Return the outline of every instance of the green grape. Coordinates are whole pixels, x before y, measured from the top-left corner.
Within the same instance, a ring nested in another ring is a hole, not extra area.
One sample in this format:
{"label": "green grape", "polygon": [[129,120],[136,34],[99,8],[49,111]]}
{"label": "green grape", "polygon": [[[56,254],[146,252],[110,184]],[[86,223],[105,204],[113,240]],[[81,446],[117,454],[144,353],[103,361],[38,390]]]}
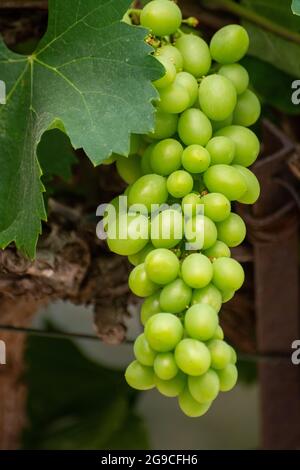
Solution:
{"label": "green grape", "polygon": [[147,245],[148,241],[149,223],[147,218],[141,215],[125,214],[125,215],[118,217],[111,222],[109,222],[107,234],[107,243],[110,250],[115,253],[120,255],[127,256],[135,254],[142,250]]}
{"label": "green grape", "polygon": [[167,187],[169,194],[176,198],[181,198],[191,192],[194,184],[192,176],[187,172],[183,170],[177,170],[170,174],[167,180]]}
{"label": "green grape", "polygon": [[144,334],[140,334],[136,339],[134,343],[134,353],[136,358],[139,362],[141,364],[145,366],[153,366],[156,355],[155,351],[150,347],[148,342]]}
{"label": "green grape", "polygon": [[231,360],[231,356],[232,356],[230,347],[224,340],[213,339],[206,344],[210,352],[211,358],[211,368],[219,370],[223,369],[229,364]]}
{"label": "green grape", "polygon": [[119,155],[113,154],[108,158],[106,158],[106,159],[102,161],[102,165],[109,165],[113,164],[116,160],[118,156]]}
{"label": "green grape", "polygon": [[234,86],[230,80],[223,76],[215,74],[213,74],[204,78],[201,83],[199,89],[199,100],[202,111],[211,119],[217,121],[223,120],[229,117],[234,111],[237,101],[237,94]]}
{"label": "green grape", "polygon": [[162,140],[156,144],[151,153],[150,161],[150,165],[154,172],[160,175],[166,176],[177,170],[181,167],[181,157],[183,152],[183,148],[181,144],[177,140],[169,138],[169,139]]}
{"label": "green grape", "polygon": [[203,254],[209,258],[211,260],[222,257],[231,257],[231,253],[229,247],[223,242],[219,240],[217,240],[215,244],[211,247],[208,249],[203,251]]}
{"label": "green grape", "polygon": [[153,218],[151,225],[151,240],[153,244],[156,248],[167,248],[169,249],[174,247],[182,240],[183,236],[183,215],[176,210],[172,209],[166,209]]}
{"label": "green grape", "polygon": [[231,206],[230,202],[223,194],[219,193],[209,193],[201,198],[201,202],[204,206],[204,214],[214,222],[219,222],[225,219],[229,216],[231,210]]}
{"label": "green grape", "polygon": [[[214,133],[223,128],[228,126],[232,124],[233,119],[233,115],[231,114],[229,117],[224,120],[218,121],[211,120],[211,123],[213,130]],[[200,104],[199,105],[200,107]]]}
{"label": "green grape", "polygon": [[237,169],[244,178],[246,183],[247,189],[246,193],[240,198],[238,202],[246,204],[254,204],[258,199],[260,195],[260,186],[258,181],[256,177],[253,172],[246,168],[240,165],[233,165],[233,167]]}
{"label": "green grape", "polygon": [[216,133],[217,136],[227,136],[234,142],[235,146],[235,156],[233,162],[234,164],[238,164],[247,167],[254,163],[257,158],[259,154],[260,148],[260,144],[258,139],[256,135],[249,129],[245,127],[234,125],[223,128]]}
{"label": "green grape", "polygon": [[226,290],[228,291],[223,291],[222,294],[222,302],[225,303],[229,301],[233,298],[235,294],[235,290]]}
{"label": "green grape", "polygon": [[180,371],[178,371],[177,375],[173,378],[169,380],[163,380],[158,377],[155,376],[155,384],[159,392],[163,395],[169,397],[175,397],[179,395],[183,390],[185,388],[186,382],[186,376]]}
{"label": "green grape", "polygon": [[159,303],[160,295],[160,291],[158,291],[145,299],[141,307],[140,317],[142,325],[145,325],[149,318],[156,314],[161,312],[160,301]]}
{"label": "green grape", "polygon": [[234,64],[223,65],[219,70],[218,73],[219,74],[226,77],[232,82],[236,89],[237,94],[239,95],[245,92],[248,87],[249,83],[249,75],[246,69],[241,65],[236,63]]}
{"label": "green grape", "polygon": [[133,183],[142,176],[141,163],[141,158],[137,155],[131,155],[128,157],[117,156],[116,167],[119,175],[126,183],[131,184]]}
{"label": "green grape", "polygon": [[178,115],[174,114],[166,113],[158,109],[156,112],[155,121],[155,127],[153,132],[148,135],[153,139],[160,140],[165,139],[171,137],[176,133],[178,124]]}
{"label": "green grape", "polygon": [[154,248],[152,244],[150,243],[148,243],[144,248],[137,253],[128,256],[128,259],[130,263],[134,266],[137,266],[145,261],[146,257]]}
{"label": "green grape", "polygon": [[167,87],[160,90],[160,98],[159,109],[166,113],[176,114],[181,113],[189,107],[190,100],[190,96],[187,90],[181,85],[175,82]]}
{"label": "green grape", "polygon": [[224,242],[228,247],[235,247],[241,244],[245,238],[246,234],[246,227],[244,222],[238,214],[232,213],[227,217],[228,218],[217,224],[218,238],[219,240]]}
{"label": "green grape", "polygon": [[152,152],[155,146],[155,143],[151,144],[150,144],[145,150],[141,158],[141,170],[143,175],[152,174],[153,174],[153,168],[152,170],[150,161]]}
{"label": "green grape", "polygon": [[155,249],[148,254],[145,260],[145,267],[148,277],[154,282],[161,285],[164,285],[169,283],[176,279],[178,275],[180,266],[179,261],[176,255],[171,251],[164,248]]}
{"label": "green grape", "polygon": [[213,273],[213,268],[211,263],[209,259],[205,256],[199,253],[190,254],[183,262],[181,269],[182,278],[187,285],[193,288],[202,288],[208,285],[212,279]]}
{"label": "green grape", "polygon": [[184,71],[188,72],[197,78],[203,76],[207,74],[211,66],[211,58],[208,46],[204,40],[199,37],[192,34],[183,34],[176,42],[175,47],[180,51],[183,58],[183,67]]}
{"label": "green grape", "polygon": [[125,378],[128,384],[133,388],[139,390],[148,390],[154,388],[155,384],[154,383],[154,377],[153,368],[145,366],[141,364],[137,361],[133,361],[127,368],[125,374]]}
{"label": "green grape", "polygon": [[147,275],[145,268],[145,264],[143,263],[134,268],[131,272],[129,276],[129,286],[131,290],[136,296],[143,297],[147,297],[153,294],[158,290],[159,286],[154,283],[150,279]]}
{"label": "green grape", "polygon": [[212,136],[212,127],[210,122],[206,115],[200,110],[195,108],[191,108],[182,113],[179,119],[178,124],[178,133],[182,141],[186,146],[196,144],[206,146],[208,142]]}
{"label": "green grape", "polygon": [[213,284],[219,289],[223,292],[234,290],[235,291],[239,289],[242,285],[244,281],[244,272],[242,266],[235,260],[231,258],[217,258],[213,263],[213,272],[214,270],[213,279]]}
{"label": "green grape", "polygon": [[201,173],[207,170],[210,165],[211,158],[209,152],[203,147],[199,145],[191,145],[186,147],[182,154],[182,165],[185,169],[191,173]]}
{"label": "green grape", "polygon": [[183,327],[180,320],[174,315],[170,313],[159,313],[151,317],[150,317],[145,326],[145,335],[150,345],[150,347],[159,352],[168,352],[173,350],[180,341],[183,335]]}
{"label": "green grape", "polygon": [[183,413],[189,417],[198,417],[202,416],[207,412],[211,405],[211,403],[200,403],[195,400],[190,393],[188,389],[188,387],[186,387],[183,392],[179,395],[178,400],[179,406]]}
{"label": "green grape", "polygon": [[207,144],[206,148],[210,155],[211,161],[210,165],[225,164],[229,165],[233,161],[235,154],[235,146],[232,140],[227,137],[221,136],[213,137]]}
{"label": "green grape", "polygon": [[223,340],[224,338],[224,334],[222,329],[220,325],[218,325],[217,329],[214,336],[214,339]]}
{"label": "green grape", "polygon": [[168,59],[164,57],[156,56],[157,60],[164,66],[165,70],[165,74],[159,79],[153,82],[154,86],[158,89],[164,88],[164,87],[168,86],[174,82],[176,75],[176,69],[173,63]]}
{"label": "green grape", "polygon": [[149,212],[151,211],[151,206],[156,204],[159,205],[164,204],[167,200],[168,196],[166,180],[165,178],[159,175],[153,174],[145,175],[138,179],[132,186],[130,192],[128,196],[128,203],[129,207],[135,204],[139,204],[144,205]]}
{"label": "green grape", "polygon": [[205,250],[214,245],[217,239],[217,229],[213,221],[207,217],[202,215],[198,215],[188,220],[185,224],[185,236],[188,242],[193,245],[193,249],[203,249]]}
{"label": "green grape", "polygon": [[238,374],[236,366],[232,364],[228,364],[227,367],[222,370],[218,371],[218,375],[220,383],[220,390],[223,392],[227,392],[231,390],[236,384],[238,376]]}
{"label": "green grape", "polygon": [[150,29],[154,35],[159,36],[165,36],[170,35],[175,33],[180,26],[182,21],[182,17],[180,8],[174,3],[169,1],[153,0],[145,6],[141,12],[140,19],[141,25],[145,27]]}
{"label": "green grape", "polygon": [[218,325],[218,316],[215,310],[210,306],[206,304],[195,304],[186,311],[184,323],[185,329],[189,337],[202,341],[206,341],[212,338],[215,332]]}
{"label": "green grape", "polygon": [[230,362],[233,364],[236,364],[237,360],[237,356],[236,352],[233,347],[229,346],[231,351],[231,358]]}
{"label": "green grape", "polygon": [[212,284],[210,284],[205,287],[201,289],[197,289],[193,291],[191,305],[202,304],[208,305],[212,307],[217,313],[220,311],[222,304],[222,295],[220,291]]}
{"label": "green grape", "polygon": [[185,338],[178,343],[175,350],[175,359],[178,366],[182,371],[189,375],[193,376],[197,376],[205,373],[209,369],[211,361],[210,352],[205,344],[197,340],[189,338]]}
{"label": "green grape", "polygon": [[138,134],[131,134],[130,141],[130,146],[129,155],[134,155],[139,154],[139,152],[142,142],[142,136]]}
{"label": "green grape", "polygon": [[247,31],[241,26],[236,24],[232,24],[224,27],[217,31],[214,35],[211,41],[210,46],[210,50],[212,58],[221,64],[229,64],[237,62],[245,55],[248,49],[249,45],[249,37]]}
{"label": "green grape", "polygon": [[164,287],[161,292],[160,297],[160,303],[162,310],[177,314],[187,309],[191,301],[192,293],[192,289],[181,279],[177,279]]}
{"label": "green grape", "polygon": [[184,87],[188,92],[190,97],[190,101],[189,106],[193,106],[197,99],[198,95],[198,83],[195,77],[189,73],[187,72],[181,72],[177,74],[175,81],[177,83]]}
{"label": "green grape", "polygon": [[213,401],[217,396],[219,392],[220,388],[220,383],[218,375],[214,370],[208,370],[206,373],[199,377],[192,377],[192,376],[188,378],[188,387],[191,394],[194,399],[200,403],[209,403]]}
{"label": "green grape", "polygon": [[210,167],[204,174],[204,182],[209,191],[213,193],[220,193],[224,195],[230,201],[237,200],[241,198],[246,193],[247,189],[246,185],[245,180],[237,169],[228,165],[221,164]]}
{"label": "green grape", "polygon": [[180,73],[183,69],[183,58],[181,53],[178,49],[173,46],[169,44],[159,48],[158,48],[155,54],[156,57],[162,57],[166,58],[171,61],[174,65],[177,72],[178,73]]}
{"label": "green grape", "polygon": [[177,375],[178,371],[178,368],[175,361],[173,353],[169,352],[164,352],[166,353],[158,353],[154,361],[154,371],[157,377],[163,380],[169,380],[173,378]]}
{"label": "green grape", "polygon": [[261,106],[258,98],[252,91],[247,89],[244,93],[239,96],[237,102],[233,115],[233,124],[247,127],[251,126],[259,119],[261,112]]}
{"label": "green grape", "polygon": [[200,194],[195,192],[194,192],[187,194],[182,200],[182,209],[185,216],[186,217],[192,217],[202,212],[202,205],[200,201]]}

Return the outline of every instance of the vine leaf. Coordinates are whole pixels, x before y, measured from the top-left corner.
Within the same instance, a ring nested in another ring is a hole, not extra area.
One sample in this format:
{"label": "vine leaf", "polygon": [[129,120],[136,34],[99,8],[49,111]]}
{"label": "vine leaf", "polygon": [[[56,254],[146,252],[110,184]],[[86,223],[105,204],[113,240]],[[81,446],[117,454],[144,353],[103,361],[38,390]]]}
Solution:
{"label": "vine leaf", "polygon": [[295,15],[300,15],[300,0],[293,0],[292,3],[292,10]]}
{"label": "vine leaf", "polygon": [[41,220],[47,219],[42,195],[41,170],[37,157],[37,146],[44,132],[56,122],[62,123],[74,148],[83,148],[94,165],[98,165],[113,152],[124,155],[128,154],[130,133],[144,134],[153,128],[154,108],[151,101],[158,96],[151,82],[162,75],[162,67],[150,54],[152,49],[145,42],[146,30],[125,24],[121,20],[130,4],[130,0],[49,0],[48,30],[31,56],[23,56],[12,52],[0,40],[0,79],[5,82],[7,92],[6,104],[0,106],[0,245],[3,249],[12,241],[27,256],[34,258],[38,236],[41,232]]}

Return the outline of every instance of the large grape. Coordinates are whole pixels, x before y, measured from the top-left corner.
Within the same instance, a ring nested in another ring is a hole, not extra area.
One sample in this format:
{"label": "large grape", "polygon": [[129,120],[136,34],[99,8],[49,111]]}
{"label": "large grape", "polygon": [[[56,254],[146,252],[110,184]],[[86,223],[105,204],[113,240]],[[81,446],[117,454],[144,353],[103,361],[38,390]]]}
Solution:
{"label": "large grape", "polygon": [[142,11],[140,17],[141,25],[150,29],[154,35],[160,36],[164,36],[174,34],[181,25],[182,18],[181,11],[178,6],[174,3],[170,1],[153,0],[147,4]]}

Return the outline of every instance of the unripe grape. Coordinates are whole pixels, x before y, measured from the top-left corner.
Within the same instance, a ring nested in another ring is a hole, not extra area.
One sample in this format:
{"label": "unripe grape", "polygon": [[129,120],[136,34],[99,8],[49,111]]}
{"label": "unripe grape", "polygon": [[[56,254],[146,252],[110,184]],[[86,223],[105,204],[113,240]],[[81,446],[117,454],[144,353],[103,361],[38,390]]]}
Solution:
{"label": "unripe grape", "polygon": [[140,204],[144,205],[149,212],[151,211],[151,206],[155,204],[159,205],[163,204],[167,201],[168,195],[166,181],[162,176],[153,174],[143,176],[136,181],[132,186],[128,198],[128,203],[129,207],[135,204]]}
{"label": "unripe grape", "polygon": [[213,268],[211,263],[209,259],[205,256],[199,253],[190,254],[183,262],[181,269],[182,278],[186,284],[193,288],[202,288],[208,285],[212,279],[213,273]]}
{"label": "unripe grape", "polygon": [[150,347],[159,352],[168,352],[173,350],[180,341],[183,335],[183,327],[180,320],[174,315],[170,313],[159,313],[151,317],[150,317],[146,324],[145,329],[145,336],[149,343]]}
{"label": "unripe grape", "polygon": [[160,90],[160,101],[159,106],[160,110],[166,113],[176,114],[181,113],[189,107],[190,101],[190,96],[187,90],[183,86],[175,82],[170,85]]}
{"label": "unripe grape", "polygon": [[162,285],[168,284],[177,278],[179,271],[180,266],[179,261],[177,257],[172,251],[162,248],[160,249],[155,249],[149,253],[145,260],[145,268],[148,276],[151,280],[157,284]]}
{"label": "unripe grape", "polygon": [[233,113],[233,124],[248,127],[253,125],[259,119],[261,112],[261,106],[259,100],[255,94],[251,90],[247,90],[238,97],[237,103],[235,109]]}
{"label": "unripe grape", "polygon": [[217,74],[213,74],[204,78],[201,83],[199,89],[199,100],[202,111],[211,119],[217,121],[223,120],[229,117],[234,111],[237,101],[237,96],[235,88],[231,81],[225,77]]}
{"label": "unripe grape", "polygon": [[187,240],[192,246],[192,248],[198,250],[202,249],[205,250],[214,245],[217,239],[217,230],[216,226],[212,220],[205,216],[198,215],[188,220],[185,224],[185,236]]}
{"label": "unripe grape", "polygon": [[235,154],[235,144],[230,138],[222,136],[218,136],[212,138],[207,144],[206,148],[210,155],[211,161],[210,165],[225,164],[229,165],[233,161]]}
{"label": "unripe grape", "polygon": [[186,387],[184,391],[179,395],[178,401],[180,408],[183,412],[185,414],[189,417],[199,417],[205,414],[209,409],[211,405],[211,403],[200,403],[195,400],[190,393],[188,389],[188,387]]}
{"label": "unripe grape", "polygon": [[178,49],[173,46],[169,44],[168,44],[166,45],[165,45],[160,48],[158,48],[155,54],[156,57],[162,57],[166,58],[171,61],[170,62],[174,64],[177,73],[180,73],[183,69],[183,58],[181,53]]}
{"label": "unripe grape", "polygon": [[200,289],[195,289],[193,292],[192,298],[191,305],[200,304],[205,304],[211,306],[217,313],[220,311],[222,304],[222,295],[220,291],[212,284],[210,284],[205,287]]}
{"label": "unripe grape", "polygon": [[246,234],[246,227],[244,222],[238,214],[232,213],[225,219],[217,224],[218,238],[219,240],[224,242],[227,246],[231,247],[235,247],[241,244],[245,238]]}
{"label": "unripe grape", "polygon": [[145,299],[141,307],[141,310],[140,317],[142,325],[145,325],[148,319],[152,316],[156,314],[161,312],[160,301],[159,303],[160,295],[160,291],[158,291],[153,294]]}
{"label": "unripe grape", "polygon": [[187,172],[183,170],[177,170],[170,174],[167,180],[167,187],[168,191],[173,197],[177,198],[181,198],[183,197],[192,191],[194,183],[192,176]]}
{"label": "unripe grape", "polygon": [[155,377],[155,384],[159,392],[163,395],[169,397],[175,397],[179,395],[183,390],[185,388],[186,382],[186,375],[184,374],[180,371],[178,371],[177,375],[173,378],[169,380],[163,380],[156,376]]}
{"label": "unripe grape", "polygon": [[178,126],[178,133],[181,139],[187,146],[195,144],[206,146],[212,135],[212,127],[210,122],[206,115],[201,111],[199,109],[191,108],[182,113],[179,119]]}
{"label": "unripe grape", "polygon": [[236,125],[232,125],[224,128],[220,130],[215,134],[218,136],[225,136],[230,138],[234,142],[235,146],[235,156],[233,162],[234,164],[238,164],[247,167],[254,163],[257,158],[259,154],[260,148],[260,144],[258,139],[256,135],[249,129],[245,127]]}
{"label": "unripe grape", "polygon": [[163,353],[158,353],[154,361],[153,365],[156,376],[163,380],[169,380],[175,377],[179,371],[176,363],[174,357],[173,353],[167,352]]}
{"label": "unripe grape", "polygon": [[209,369],[211,361],[210,353],[206,345],[198,340],[189,338],[185,338],[178,343],[175,350],[175,359],[178,366],[182,371],[189,375],[196,376],[203,374]]}
{"label": "unripe grape", "polygon": [[190,97],[190,101],[189,106],[193,106],[196,101],[198,97],[198,83],[195,77],[191,74],[187,72],[179,72],[175,78],[175,82],[179,84],[185,88],[188,92]]}
{"label": "unripe grape", "polygon": [[213,59],[222,64],[230,64],[239,61],[246,53],[248,49],[249,45],[249,37],[247,31],[241,26],[236,24],[232,24],[224,27],[217,31],[214,35],[211,41],[210,45],[210,49],[211,55]]}
{"label": "unripe grape", "polygon": [[226,77],[232,82],[236,89],[237,94],[239,95],[245,92],[248,87],[249,83],[249,75],[246,69],[241,65],[236,63],[234,64],[223,65],[219,70],[218,73],[219,74]]}
{"label": "unripe grape", "polygon": [[226,392],[231,390],[235,385],[237,381],[238,375],[237,369],[234,364],[230,364],[225,368],[217,372],[218,374],[219,379],[220,383],[220,389],[222,392]]}
{"label": "unripe grape", "polygon": [[174,247],[182,240],[183,236],[184,227],[183,226],[183,215],[176,210],[172,209],[166,209],[153,218],[151,225],[151,240],[154,247],[159,248],[167,248],[169,249]]}
{"label": "unripe grape", "polygon": [[231,257],[231,253],[229,247],[223,242],[219,240],[217,240],[215,244],[211,247],[208,249],[203,251],[203,254],[209,258],[211,260],[221,257]]}
{"label": "unripe grape", "polygon": [[234,290],[235,291],[239,289],[242,285],[244,281],[244,272],[242,266],[235,260],[231,258],[217,258],[213,263],[213,272],[214,270],[213,279],[213,284],[222,292]]}
{"label": "unripe grape", "polygon": [[[108,224],[107,241],[108,246],[111,251],[117,254],[125,256],[136,254],[146,246],[148,242],[149,223],[147,218],[142,215],[125,214],[125,215],[118,217]],[[142,228],[137,233],[137,227]]]}
{"label": "unripe grape", "polygon": [[230,346],[225,342],[221,340],[213,339],[207,343],[207,346],[210,352],[211,356],[211,367],[218,370],[223,369],[229,364],[232,356]]}
{"label": "unripe grape", "polygon": [[166,113],[159,109],[156,111],[155,122],[155,127],[153,132],[148,135],[153,139],[160,140],[165,139],[173,136],[177,130],[178,122],[178,115],[174,114]]}
{"label": "unripe grape", "polygon": [[145,6],[141,12],[140,19],[141,25],[145,27],[150,29],[154,35],[159,36],[165,36],[169,35],[174,34],[181,25],[182,17],[181,11],[179,7],[174,3],[170,1],[152,0]]}
{"label": "unripe grape", "polygon": [[185,169],[191,173],[202,173],[207,170],[210,165],[211,160],[210,155],[206,148],[199,145],[190,145],[183,150],[182,157],[182,165]]}
{"label": "unripe grape", "polygon": [[201,198],[201,202],[204,206],[204,214],[214,222],[219,222],[225,220],[230,215],[231,207],[230,201],[221,193],[209,193]]}
{"label": "unripe grape", "polygon": [[210,306],[206,304],[195,304],[186,311],[184,323],[185,329],[189,337],[202,341],[206,341],[212,338],[215,332],[218,325],[218,317],[216,311]]}
{"label": "unripe grape", "polygon": [[237,169],[228,165],[221,164],[210,167],[204,174],[204,182],[209,191],[213,193],[220,193],[224,195],[229,201],[238,200],[243,197],[247,190],[245,180]]}
{"label": "unripe grape", "polygon": [[192,34],[187,35],[182,35],[176,42],[175,47],[181,52],[183,59],[183,67],[184,71],[188,72],[196,77],[201,77],[207,74],[210,68],[211,64],[211,58],[208,46],[204,40],[199,37]]}
{"label": "unripe grape", "polygon": [[153,366],[156,355],[155,351],[151,348],[144,334],[140,334],[136,339],[134,343],[134,353],[136,358],[139,362],[141,364],[145,366]]}
{"label": "unripe grape", "polygon": [[260,186],[258,181],[256,177],[253,172],[246,168],[240,165],[233,165],[233,167],[237,169],[243,177],[244,178],[246,183],[247,189],[246,193],[240,198],[238,202],[246,204],[253,204],[258,200],[260,193]]}
{"label": "unripe grape", "polygon": [[214,370],[208,370],[206,373],[199,377],[188,377],[188,387],[190,392],[194,399],[200,403],[209,403],[213,401],[217,396],[219,392],[220,388],[220,383],[218,375]]}
{"label": "unripe grape", "polygon": [[165,72],[163,76],[159,79],[153,82],[154,86],[158,89],[161,89],[166,87],[173,83],[175,79],[176,75],[176,69],[174,65],[171,61],[166,58],[158,56],[157,55],[157,60],[164,66]]}
{"label": "unripe grape", "polygon": [[178,314],[182,312],[187,309],[190,304],[192,296],[192,289],[181,279],[177,279],[164,287],[161,292],[160,297],[160,303],[162,310],[170,312],[174,314]]}
{"label": "unripe grape", "polygon": [[150,165],[154,172],[160,175],[165,176],[169,175],[173,172],[177,170],[181,167],[181,159],[183,151],[183,147],[176,139],[168,139],[162,140],[156,144],[151,153],[150,161]]}
{"label": "unripe grape", "polygon": [[153,369],[150,367],[144,366],[137,361],[133,361],[127,368],[125,374],[125,378],[128,384],[133,388],[139,390],[148,390],[154,388],[154,376]]}
{"label": "unripe grape", "polygon": [[159,286],[151,281],[146,272],[144,262],[134,268],[131,272],[129,278],[129,286],[132,292],[136,295],[140,297],[147,297],[155,293],[159,288]]}

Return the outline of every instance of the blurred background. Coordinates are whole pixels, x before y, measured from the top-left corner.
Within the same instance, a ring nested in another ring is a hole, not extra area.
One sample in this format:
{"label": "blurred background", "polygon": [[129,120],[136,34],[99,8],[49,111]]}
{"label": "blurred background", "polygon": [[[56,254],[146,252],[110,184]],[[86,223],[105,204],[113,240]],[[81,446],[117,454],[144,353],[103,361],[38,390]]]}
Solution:
{"label": "blurred background", "polygon": [[[262,117],[255,129],[262,142],[262,154],[253,169],[262,183],[262,196],[254,208],[248,209],[237,205],[236,209],[246,221],[248,233],[246,242],[234,252],[235,258],[242,262],[247,274],[247,282],[233,300],[224,305],[221,315],[221,323],[228,341],[239,351],[239,383],[231,393],[221,395],[207,415],[196,421],[183,416],[174,400],[164,398],[156,392],[136,393],[127,386],[123,378],[124,368],[132,359],[132,341],[141,330],[138,318],[139,303],[129,293],[127,287],[128,265],[123,259],[110,255],[103,244],[95,239],[95,208],[101,202],[107,202],[125,188],[112,166],[94,169],[82,151],[74,153],[66,136],[57,130],[46,132],[38,149],[40,163],[53,154],[60,156],[61,167],[43,175],[47,190],[45,196],[49,209],[49,220],[39,243],[37,261],[28,263],[10,246],[0,257],[0,338],[7,344],[7,364],[0,367],[0,449],[215,449],[300,448],[300,368],[291,362],[292,342],[299,338],[299,263],[300,93],[295,97],[295,81],[300,79],[300,17],[292,13],[292,0],[186,0],[179,2],[186,17],[193,16],[199,18],[199,28],[193,32],[208,38],[219,28],[229,23],[240,22],[247,28],[251,41],[249,53],[242,63],[250,73],[252,87],[262,101]],[[9,47],[20,53],[30,53],[45,30],[47,23],[47,0],[0,0],[0,31]],[[55,273],[54,280],[49,284],[49,273]],[[137,7],[147,2],[135,2]]]}

